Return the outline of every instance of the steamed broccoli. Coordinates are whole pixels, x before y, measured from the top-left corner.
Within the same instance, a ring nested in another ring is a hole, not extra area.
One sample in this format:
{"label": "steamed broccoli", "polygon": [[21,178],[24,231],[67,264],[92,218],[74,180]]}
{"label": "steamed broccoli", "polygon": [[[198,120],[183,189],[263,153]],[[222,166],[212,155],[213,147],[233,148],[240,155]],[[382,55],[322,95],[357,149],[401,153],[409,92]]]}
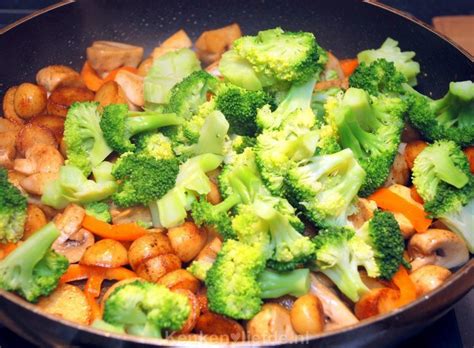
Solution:
{"label": "steamed broccoli", "polygon": [[389,281],[398,270],[403,261],[404,241],[400,228],[392,213],[386,212],[376,211],[372,219],[366,222],[355,234],[362,239],[373,249],[375,257],[375,263],[376,267],[366,267],[367,272],[370,277],[380,277]]}
{"label": "steamed broccoli", "polygon": [[103,320],[107,323],[112,325],[124,331],[129,334],[148,337],[162,338],[163,334],[165,330],[176,331],[181,329],[185,323],[191,310],[188,298],[185,295],[172,292],[164,286],[153,283],[138,280],[117,287],[110,295],[105,302],[104,307]]}
{"label": "steamed broccoli", "polygon": [[209,309],[214,312],[228,316],[235,319],[251,319],[260,310],[262,303],[260,296],[261,291],[257,279],[258,275],[262,272],[265,266],[265,259],[257,248],[232,240],[224,242],[213,265],[207,272],[205,283],[207,288],[207,294]]}
{"label": "steamed broccoli", "polygon": [[155,227],[164,227],[168,228],[177,226],[183,223],[187,215],[187,211],[190,210],[192,202],[194,202],[198,196],[207,195],[210,191],[210,181],[206,173],[218,168],[223,160],[222,156],[211,154],[203,154],[191,158],[179,166],[179,170],[174,187],[158,200],[151,201],[148,205],[150,209]]}
{"label": "steamed broccoli", "polygon": [[67,258],[49,249],[53,243],[59,236],[60,232],[52,222],[50,222],[35,233],[19,246],[4,259],[0,263],[0,288],[10,291],[16,292],[30,302],[36,302],[40,296],[48,296],[57,286],[60,278],[67,269],[69,264]]}
{"label": "steamed broccoli", "polygon": [[67,159],[66,163],[81,169],[84,175],[88,176],[92,169],[105,160],[110,154],[112,150],[107,143],[100,127],[100,115],[98,109],[99,102],[76,102],[69,108],[64,125],[64,140],[66,145]]}
{"label": "steamed broccoli", "polygon": [[167,113],[168,112],[174,113],[180,117],[187,120],[197,113],[200,105],[201,105],[207,101],[208,93],[212,92],[215,93],[219,84],[219,80],[203,70],[197,70],[186,77],[172,88],[169,103],[166,108]]}
{"label": "steamed broccoli", "polygon": [[350,77],[349,84],[352,87],[363,89],[371,95],[376,96],[380,94],[388,94],[398,96],[404,92],[403,83],[406,83],[406,78],[401,72],[397,71],[394,64],[382,58],[375,60],[369,64],[362,62]]}
{"label": "steamed broccoli", "polygon": [[92,170],[94,180],[88,180],[81,170],[71,165],[62,166],[59,172],[59,179],[49,182],[45,185],[43,194],[41,198],[41,202],[56,209],[63,209],[70,203],[81,203],[83,204],[103,200],[111,196],[117,190],[117,184],[112,174],[112,163],[108,162],[103,162]]}
{"label": "steamed broccoli", "polygon": [[86,214],[94,217],[99,220],[110,223],[112,221],[112,217],[110,212],[109,210],[109,206],[107,203],[103,202],[95,201],[97,202],[92,202],[85,204],[85,208]]}
{"label": "steamed broccoli", "polygon": [[195,260],[185,269],[189,272],[196,278],[202,281],[205,281],[208,270],[212,267],[213,263],[214,262],[210,259],[205,258],[207,259],[201,260]]}
{"label": "steamed broccoli", "polygon": [[113,148],[117,153],[122,153],[135,150],[136,146],[129,139],[137,134],[154,130],[162,127],[178,125],[182,123],[181,119],[172,113],[168,114],[163,114],[151,111],[139,112],[129,111],[127,104],[110,104],[104,108],[104,112],[100,122],[100,126],[104,136],[109,146]]}
{"label": "steamed broccoli", "polygon": [[171,139],[170,139],[161,133],[155,133],[147,132],[139,135],[134,138],[136,145],[136,152],[140,154],[158,159],[170,159],[175,157],[173,150],[173,145]]}
{"label": "steamed broccoli", "polygon": [[387,38],[380,48],[367,50],[360,52],[357,56],[359,63],[364,63],[369,64],[378,59],[383,59],[394,63],[396,69],[403,74],[410,85],[413,86],[417,84],[417,76],[420,72],[420,64],[414,61],[415,52],[411,51],[402,52],[398,46],[398,42],[390,38]]}
{"label": "steamed broccoli", "polygon": [[409,95],[407,99],[409,107],[408,112],[409,121],[429,140],[433,141],[438,140],[451,140],[462,146],[469,146],[474,144],[474,84],[471,80],[461,82],[451,82],[448,91],[445,96],[440,99],[436,100],[426,97],[412,90],[409,91]]}
{"label": "steamed broccoli", "polygon": [[335,227],[318,232],[320,233],[312,239],[315,246],[316,262],[316,268],[330,278],[341,292],[354,302],[358,301],[360,297],[370,289],[363,283],[358,271],[358,267],[373,260],[373,253],[371,248],[359,238],[355,236],[354,230],[347,228],[338,228]]}
{"label": "steamed broccoli", "polygon": [[341,89],[336,87],[334,87],[324,90],[314,91],[311,100],[311,107],[313,112],[316,116],[318,123],[325,123],[325,119],[324,117],[326,113],[325,107],[324,107],[329,97],[334,97],[343,92]]}
{"label": "steamed broccoli", "polygon": [[176,158],[164,159],[158,159],[144,155],[129,153],[124,153],[113,166],[112,174],[119,182],[118,189],[112,198],[115,204],[121,207],[127,207],[139,204],[147,204],[152,201],[161,198],[170,190],[174,187],[179,168],[179,163]]}
{"label": "steamed broccoli", "polygon": [[472,199],[463,207],[458,210],[448,212],[443,214],[438,217],[449,229],[459,235],[465,241],[468,248],[471,253],[474,253],[474,233],[472,229],[472,223],[474,220],[474,198],[470,198]]}
{"label": "steamed broccoli", "polygon": [[186,48],[173,51],[167,53],[158,58],[153,60],[153,64],[144,80],[144,98],[147,106],[151,106],[168,104],[170,97],[172,88],[184,78],[193,72],[200,69],[200,63],[193,51]]}
{"label": "steamed broccoli", "polygon": [[260,132],[256,122],[257,110],[267,104],[272,104],[273,102],[271,97],[263,91],[251,91],[235,86],[229,85],[224,88],[217,94],[216,101],[216,108],[222,112],[228,121],[230,126],[229,130],[231,134],[250,136],[254,136]]}
{"label": "steamed broccoli", "polygon": [[8,174],[6,169],[0,167],[0,243],[16,242],[22,238],[23,234],[24,225],[26,221],[27,213],[27,200],[16,187],[11,184],[8,180]]}
{"label": "steamed broccoli", "polygon": [[354,213],[355,207],[353,203],[365,178],[365,172],[355,159],[353,152],[349,148],[336,153],[312,157],[301,165],[290,170],[286,179],[288,199],[298,205],[309,219],[321,227],[351,225],[347,218]]}
{"label": "steamed broccoli", "polygon": [[360,191],[361,196],[366,196],[372,193],[385,182],[398,149],[404,124],[403,117],[407,105],[399,98],[382,96],[370,98],[368,94],[363,90],[355,88],[349,88],[342,99],[335,102],[337,106],[331,105],[332,101],[327,105],[328,113],[327,117],[328,121],[337,131],[342,148],[350,148],[367,174],[366,179]]}
{"label": "steamed broccoli", "polygon": [[264,299],[271,298],[277,298],[286,295],[290,295],[295,297],[299,297],[308,293],[310,285],[310,278],[309,269],[305,268],[303,269],[299,269],[288,272],[276,272],[270,269],[266,269],[261,273],[259,275],[257,279],[261,290],[260,297]]}
{"label": "steamed broccoli", "polygon": [[425,211],[429,212],[432,216],[437,217],[452,212],[458,211],[474,197],[474,178],[470,171],[469,163],[465,155],[459,147],[453,142],[444,140],[435,142],[427,147],[416,157],[413,168],[412,178],[417,191],[424,200]]}

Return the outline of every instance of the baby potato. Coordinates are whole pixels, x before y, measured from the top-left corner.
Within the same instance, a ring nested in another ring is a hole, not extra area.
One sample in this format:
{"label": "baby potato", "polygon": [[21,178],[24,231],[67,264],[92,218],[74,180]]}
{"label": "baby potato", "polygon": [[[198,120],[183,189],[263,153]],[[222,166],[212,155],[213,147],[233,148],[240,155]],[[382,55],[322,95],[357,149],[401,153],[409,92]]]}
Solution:
{"label": "baby potato", "polygon": [[81,259],[79,263],[90,266],[96,266],[109,268],[113,268],[123,266],[128,264],[127,250],[120,242],[110,239],[102,239],[94,244],[86,250]]}
{"label": "baby potato", "polygon": [[191,273],[184,269],[178,269],[169,273],[168,273],[159,279],[158,283],[164,285],[170,289],[173,290],[181,289],[185,289],[190,291],[195,294],[199,288],[200,284],[199,280],[192,275]]}
{"label": "baby potato", "polygon": [[42,210],[37,206],[33,204],[28,204],[27,211],[27,216],[24,228],[24,232],[22,240],[25,240],[31,236],[35,232],[41,228],[48,223],[46,216]]}
{"label": "baby potato", "polygon": [[18,86],[14,86],[10,88],[9,88],[5,94],[3,100],[3,105],[2,105],[4,116],[7,119],[17,124],[23,124],[25,121],[16,113],[14,103],[14,99]]}
{"label": "baby potato", "polygon": [[91,319],[91,309],[86,297],[82,290],[79,287],[68,284],[60,284],[53,293],[46,297],[41,298],[37,305],[45,312],[54,315],[73,322],[80,324],[88,325]]}
{"label": "baby potato", "polygon": [[70,86],[73,87],[86,87],[79,73],[67,66],[61,65],[52,65],[43,68],[39,70],[36,76],[36,80],[38,84],[43,87],[49,92],[51,92],[58,87]]}
{"label": "baby potato", "polygon": [[160,278],[168,273],[181,268],[181,262],[179,258],[174,254],[162,254],[149,259],[144,262],[140,264],[136,270],[138,276],[152,282],[158,282]]}
{"label": "baby potato", "polygon": [[29,149],[36,145],[48,145],[52,146],[57,149],[58,148],[58,144],[52,132],[48,129],[44,127],[33,124],[27,124],[22,128],[18,134],[16,143],[16,147],[20,154],[24,156]]}
{"label": "baby potato", "polygon": [[177,289],[172,291],[183,295],[187,297],[191,308],[190,312],[186,321],[183,325],[181,329],[176,333],[180,334],[186,334],[191,332],[194,328],[199,317],[200,313],[200,308],[199,303],[195,295],[190,291],[186,289]]}
{"label": "baby potato", "polygon": [[298,298],[290,311],[290,317],[293,328],[297,334],[305,335],[306,334],[316,334],[324,331],[324,314],[321,302],[320,302],[319,298],[312,294],[307,294]]}
{"label": "baby potato", "polygon": [[16,114],[20,117],[24,119],[28,119],[32,117],[41,113],[46,108],[47,98],[46,90],[42,87],[34,84],[28,83],[23,83],[19,85],[14,96],[14,106]]}
{"label": "baby potato", "polygon": [[183,225],[172,228],[168,230],[168,237],[171,243],[172,248],[180,259],[184,262],[188,262],[194,259],[203,248],[207,240],[207,232],[203,229],[199,229],[193,222],[185,222]]}
{"label": "baby potato", "polygon": [[57,143],[60,143],[63,137],[64,129],[64,124],[65,118],[53,115],[39,115],[32,118],[29,123],[35,125],[49,129],[55,137]]}
{"label": "baby potato", "polygon": [[220,315],[212,312],[208,312],[201,315],[198,319],[196,323],[194,331],[206,335],[214,335],[219,336],[223,335],[228,336],[231,341],[245,341],[245,332],[242,326],[238,322],[234,320]]}
{"label": "baby potato", "polygon": [[75,102],[94,101],[94,93],[86,88],[74,87],[59,87],[54,90],[49,97],[47,101],[47,110],[48,114],[56,115],[57,116],[66,117],[69,107]]}
{"label": "baby potato", "polygon": [[168,238],[165,234],[161,233],[151,233],[143,236],[135,240],[130,246],[128,252],[128,258],[132,269],[136,271],[139,266],[144,262],[156,256],[165,254],[169,254],[174,253]]}
{"label": "baby potato", "polygon": [[96,93],[94,100],[100,103],[101,106],[104,107],[110,104],[127,104],[127,99],[125,94],[122,88],[114,81],[109,81],[104,83]]}

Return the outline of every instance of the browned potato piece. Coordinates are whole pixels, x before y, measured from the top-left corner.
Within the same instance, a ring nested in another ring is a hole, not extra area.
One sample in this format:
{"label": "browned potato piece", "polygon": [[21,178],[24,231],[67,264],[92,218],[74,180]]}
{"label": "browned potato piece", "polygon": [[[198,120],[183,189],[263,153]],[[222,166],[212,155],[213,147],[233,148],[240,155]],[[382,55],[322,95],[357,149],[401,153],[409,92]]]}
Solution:
{"label": "browned potato piece", "polygon": [[210,186],[211,190],[210,191],[207,195],[206,198],[208,202],[214,205],[215,205],[221,202],[222,200],[217,184],[212,181],[210,181]]}
{"label": "browned potato piece", "polygon": [[296,300],[290,312],[291,323],[297,334],[316,334],[322,332],[324,329],[324,314],[321,302],[316,295],[308,294],[300,297]]}
{"label": "browned potato piece", "polygon": [[95,41],[91,46],[87,48],[87,60],[93,69],[99,73],[99,74],[113,70],[122,66],[126,66],[137,67],[143,56],[143,47],[135,46],[118,42],[108,41]]}
{"label": "browned potato piece", "polygon": [[138,67],[138,75],[145,77],[153,64],[153,59],[154,58],[150,57],[142,61]]}
{"label": "browned potato piece", "polygon": [[60,143],[63,137],[64,129],[64,118],[59,116],[51,115],[39,115],[32,118],[29,123],[49,129],[55,137],[57,143]]}
{"label": "browned potato piece", "polygon": [[206,64],[209,64],[219,59],[223,53],[231,47],[232,43],[242,35],[241,30],[238,24],[235,23],[228,26],[213,30],[206,31],[202,33],[195,43],[196,51],[199,58],[202,61]]}
{"label": "browned potato piece", "polygon": [[58,144],[52,132],[48,129],[44,127],[32,124],[27,124],[22,128],[18,134],[17,139],[16,146],[20,154],[24,156],[29,149],[36,145],[40,144],[53,146],[54,148],[58,148]]}
{"label": "browned potato piece", "polygon": [[14,100],[16,92],[18,88],[18,86],[14,86],[10,88],[9,88],[5,94],[3,100],[3,109],[4,117],[16,124],[23,124],[25,121],[16,113],[14,104]]}
{"label": "browned potato piece", "polygon": [[207,335],[215,335],[219,336],[223,335],[228,336],[231,341],[245,341],[245,332],[242,326],[236,321],[231,319],[212,312],[208,312],[203,314],[199,317],[195,326],[195,332]]}
{"label": "browned potato piece", "polygon": [[104,107],[110,104],[126,104],[127,100],[126,96],[122,88],[114,81],[109,81],[104,83],[96,93],[94,100],[100,103],[101,106]]}
{"label": "browned potato piece", "polygon": [[102,239],[87,249],[82,257],[80,263],[85,265],[92,266],[96,266],[109,268],[113,268],[123,266],[128,264],[127,250],[125,248],[120,242],[110,239]]}
{"label": "browned potato piece", "polygon": [[128,253],[128,258],[132,269],[136,271],[140,264],[156,256],[165,254],[169,254],[174,253],[168,238],[165,234],[161,233],[150,233],[139,238],[134,241],[129,248]]}
{"label": "browned potato piece", "polygon": [[191,291],[184,289],[177,289],[172,291],[183,295],[187,297],[191,308],[188,318],[182,327],[177,333],[182,334],[190,333],[194,328],[199,317],[200,313],[200,306],[198,301],[195,295]]}
{"label": "browned potato piece", "polygon": [[173,290],[181,289],[185,289],[190,291],[195,294],[199,288],[200,284],[199,280],[186,270],[182,269],[178,269],[169,273],[165,275],[159,279],[158,283],[164,285],[170,289]]}
{"label": "browned potato piece", "polygon": [[207,342],[220,343],[226,343],[230,341],[229,336],[225,335],[208,335],[189,333],[191,334],[179,334],[173,335],[168,337],[168,339],[175,341],[190,341],[203,343]]}
{"label": "browned potato piece", "polygon": [[74,87],[59,87],[54,90],[49,97],[47,103],[47,110],[48,114],[56,115],[57,116],[66,117],[69,107],[75,102],[79,102],[90,101],[94,100],[94,93],[86,88]]}
{"label": "browned potato piece", "polygon": [[158,280],[166,274],[173,271],[181,268],[181,262],[179,258],[174,254],[164,254],[152,258],[147,260],[139,265],[136,271],[138,276],[152,282],[158,282]]}
{"label": "browned potato piece", "polygon": [[283,307],[275,303],[268,303],[263,305],[261,311],[254,316],[251,320],[247,322],[247,338],[251,341],[286,341],[296,339],[297,335],[292,326],[290,315],[289,311]]}
{"label": "browned potato piece", "polygon": [[43,297],[38,303],[38,306],[45,312],[79,324],[88,325],[91,319],[91,309],[84,293],[80,288],[69,284],[60,284],[52,294],[47,297]]}
{"label": "browned potato piece", "polygon": [[199,229],[194,223],[190,222],[185,222],[183,225],[169,229],[167,233],[174,251],[183,262],[188,262],[194,259],[202,249],[206,243],[207,237],[207,232],[203,229]]}
{"label": "browned potato piece", "polygon": [[35,232],[41,228],[48,223],[48,221],[43,211],[37,206],[33,204],[28,204],[27,211],[27,217],[24,228],[24,232],[22,240],[25,240],[31,236]]}
{"label": "browned potato piece", "polygon": [[21,128],[22,127],[18,124],[6,118],[4,118],[0,117],[0,133],[10,132],[14,132],[16,134],[18,133]]}
{"label": "browned potato piece", "polygon": [[39,70],[36,76],[36,80],[38,85],[42,86],[49,92],[51,92],[58,87],[86,87],[79,73],[67,66],[61,65],[52,65],[43,68]]}
{"label": "browned potato piece", "polygon": [[416,140],[407,144],[405,148],[405,159],[408,166],[410,170],[413,168],[414,162],[416,158],[428,145],[426,142],[420,140]]}
{"label": "browned potato piece", "polygon": [[39,114],[44,111],[46,107],[47,97],[46,90],[42,87],[29,83],[23,83],[19,85],[14,96],[14,105],[16,114],[20,117],[24,119],[28,119],[34,116]]}

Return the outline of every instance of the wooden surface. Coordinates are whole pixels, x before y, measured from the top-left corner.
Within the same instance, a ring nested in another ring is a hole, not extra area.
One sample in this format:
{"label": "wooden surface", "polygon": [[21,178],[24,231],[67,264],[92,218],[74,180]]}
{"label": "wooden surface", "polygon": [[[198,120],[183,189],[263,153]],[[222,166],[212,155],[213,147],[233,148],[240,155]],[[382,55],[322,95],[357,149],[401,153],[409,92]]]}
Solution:
{"label": "wooden surface", "polygon": [[432,21],[435,29],[448,37],[468,51],[472,55],[474,56],[474,16],[446,16],[434,17]]}

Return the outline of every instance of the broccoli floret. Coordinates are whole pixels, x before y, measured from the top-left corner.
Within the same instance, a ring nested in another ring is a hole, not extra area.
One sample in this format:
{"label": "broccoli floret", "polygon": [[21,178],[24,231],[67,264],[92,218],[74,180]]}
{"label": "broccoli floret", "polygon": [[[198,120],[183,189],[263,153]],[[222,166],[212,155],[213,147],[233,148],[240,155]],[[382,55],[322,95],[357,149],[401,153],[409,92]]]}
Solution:
{"label": "broccoli floret", "polygon": [[185,269],[189,272],[195,277],[201,281],[205,281],[208,270],[212,267],[213,263],[214,262],[209,259],[204,259],[206,260],[195,260]]}
{"label": "broccoli floret", "polygon": [[469,163],[465,155],[460,148],[454,142],[443,140],[430,145],[423,150],[415,159],[412,175],[413,182],[418,192],[424,201],[425,210],[435,217],[451,212],[458,211],[474,197],[474,177],[470,172],[470,168]]}
{"label": "broccoli floret", "polygon": [[218,168],[223,160],[222,156],[211,154],[203,154],[189,159],[179,166],[179,170],[174,187],[158,200],[152,201],[148,203],[152,216],[154,227],[164,227],[169,228],[182,224],[187,215],[187,211],[190,210],[192,202],[199,196],[206,195],[210,192],[210,181],[206,173]]}
{"label": "broccoli floret", "polygon": [[260,90],[265,86],[275,83],[274,79],[266,78],[261,74],[258,74],[247,60],[241,57],[233,50],[229,50],[223,54],[219,62],[219,71],[225,78],[225,80],[235,85],[251,91],[256,91]]}
{"label": "broccoli floret", "polygon": [[99,220],[110,223],[112,220],[112,218],[111,214],[109,210],[109,206],[107,203],[103,202],[91,202],[87,204],[86,203],[85,208],[86,214],[94,217]]}
{"label": "broccoli floret", "polygon": [[306,32],[286,32],[279,28],[261,31],[255,36],[245,36],[238,39],[233,43],[233,50],[241,57],[248,61],[256,73],[277,81],[300,82],[306,81],[321,72],[327,58],[325,53],[318,45],[313,34]]}
{"label": "broccoli floret", "polygon": [[193,72],[200,69],[200,63],[193,51],[186,48],[173,51],[167,53],[158,58],[153,60],[153,64],[144,80],[144,98],[147,105],[163,105],[169,102],[171,94],[171,89],[184,78]]}
{"label": "broccoli floret", "polygon": [[233,151],[237,154],[241,154],[246,148],[250,147],[254,147],[256,143],[256,138],[249,136],[241,136],[237,135],[236,137],[235,135],[230,138],[231,142],[231,147]]}
{"label": "broccoli floret", "polygon": [[457,210],[451,211],[443,214],[438,217],[449,229],[459,235],[465,241],[468,248],[471,253],[474,253],[474,234],[472,230],[472,223],[474,220],[474,199],[471,199],[465,206]]}
{"label": "broccoli floret", "polygon": [[104,108],[104,112],[100,122],[100,126],[108,145],[118,153],[122,153],[135,150],[136,146],[130,140],[131,137],[140,133],[155,130],[162,127],[169,126],[178,125],[182,123],[182,119],[173,113],[165,114],[151,111],[139,112],[129,111],[127,104],[110,104]]}
{"label": "broccoli floret", "polygon": [[129,153],[124,153],[113,166],[112,174],[119,182],[118,189],[112,198],[115,204],[121,207],[127,207],[139,204],[145,205],[154,200],[162,198],[165,194],[175,186],[175,182],[179,171],[179,163],[176,158],[164,159],[158,159],[144,155]]}
{"label": "broccoli floret", "polygon": [[430,141],[441,140],[451,140],[462,146],[469,146],[474,144],[474,84],[471,80],[461,82],[451,82],[448,91],[445,96],[437,100],[433,100],[418,93],[413,90],[409,90],[409,95],[407,99],[408,105],[408,115],[410,123],[417,129]]}
{"label": "broccoli floret", "polygon": [[119,326],[116,326],[108,323],[103,320],[99,319],[95,319],[93,323],[91,325],[93,328],[101,330],[115,333],[124,334],[126,333],[123,327]]}
{"label": "broccoli floret", "polygon": [[103,162],[92,170],[94,180],[88,180],[81,170],[71,165],[67,165],[60,168],[58,180],[50,181],[45,185],[43,194],[41,198],[41,202],[56,209],[63,209],[70,203],[79,203],[83,204],[103,200],[111,196],[117,190],[117,183],[111,173],[113,165],[109,162]]}
{"label": "broccoli floret", "polygon": [[15,186],[8,181],[8,174],[6,169],[0,167],[0,243],[16,242],[22,238],[27,215],[27,200]]}
{"label": "broccoli floret", "polygon": [[404,125],[403,116],[407,106],[401,99],[383,96],[369,98],[368,94],[363,90],[349,87],[343,98],[335,108],[331,108],[331,113],[327,114],[328,121],[337,131],[342,148],[350,148],[367,174],[366,179],[360,191],[361,196],[368,196],[384,183],[389,174],[391,166],[398,150],[402,130]]}
{"label": "broccoli floret", "polygon": [[415,52],[411,51],[402,52],[398,46],[398,42],[390,38],[387,38],[380,48],[367,50],[360,52],[357,56],[359,63],[364,63],[369,64],[378,59],[383,59],[394,63],[396,69],[404,75],[410,85],[413,86],[417,84],[417,76],[420,72],[420,64],[414,61]]}
{"label": "broccoli floret", "polygon": [[122,285],[116,288],[105,301],[104,308],[103,320],[107,323],[122,329],[129,334],[148,337],[161,338],[165,330],[170,330],[175,331],[180,330],[185,323],[191,310],[189,301],[185,295],[172,292],[164,286],[139,280]]}
{"label": "broccoli floret", "polygon": [[347,217],[354,213],[354,200],[365,178],[365,173],[363,169],[358,163],[350,149],[346,149],[337,153],[312,157],[306,163],[290,170],[286,179],[288,199],[300,207],[308,218],[320,227],[333,226],[342,226],[351,225]]}
{"label": "broccoli floret", "polygon": [[169,103],[166,108],[167,113],[168,112],[174,113],[180,117],[187,120],[197,113],[199,109],[199,106],[206,102],[207,100],[208,93],[212,92],[215,93],[219,84],[219,80],[203,70],[197,70],[186,77],[172,88]]}
{"label": "broccoli floret", "polygon": [[403,261],[404,241],[400,228],[392,213],[386,212],[376,211],[372,219],[367,222],[356,232],[357,236],[364,240],[374,251],[376,267],[371,268],[366,267],[367,272],[370,277],[380,277],[389,281],[398,270]]}
{"label": "broccoli floret", "polygon": [[310,276],[309,269],[305,268],[306,269],[299,269],[288,272],[276,272],[270,269],[265,269],[258,277],[258,281],[261,291],[260,297],[264,299],[271,298],[277,298],[286,295],[290,295],[295,297],[299,297],[308,293],[310,286]]}
{"label": "broccoli floret", "polygon": [[229,85],[222,89],[218,94],[216,98],[216,108],[223,113],[230,125],[230,133],[233,134],[249,136],[254,136],[260,132],[256,122],[257,112],[260,108],[267,104],[272,105],[273,102],[271,97],[263,91],[251,91],[235,86]]}
{"label": "broccoli floret", "polygon": [[349,84],[352,87],[363,89],[371,95],[376,96],[380,94],[388,94],[396,96],[403,94],[404,90],[403,87],[403,83],[406,83],[406,79],[404,75],[396,69],[394,64],[382,58],[374,61],[369,64],[362,62],[350,77]]}
{"label": "broccoli floret", "polygon": [[205,197],[201,197],[201,199],[192,203],[191,208],[192,216],[195,223],[199,226],[204,225],[213,229],[218,233],[226,240],[235,238],[235,233],[232,227],[232,221],[229,212],[232,208],[241,202],[241,197],[237,194],[233,194],[221,202],[216,205],[213,205],[206,201]]}
{"label": "broccoli floret", "polygon": [[325,119],[324,117],[326,113],[325,106],[326,102],[327,102],[329,97],[334,97],[343,92],[341,89],[336,87],[333,87],[328,89],[315,91],[314,92],[311,98],[311,107],[319,123],[324,123]]}
{"label": "broccoli floret", "polygon": [[210,310],[214,312],[228,316],[235,319],[250,319],[259,312],[262,302],[260,295],[261,291],[258,283],[257,278],[265,266],[265,260],[259,250],[248,245],[232,240],[224,242],[213,265],[207,272],[205,283],[207,287],[207,296]]}
{"label": "broccoli floret", "polygon": [[66,145],[67,159],[66,163],[81,169],[84,175],[88,176],[91,172],[91,170],[105,160],[110,154],[112,150],[107,143],[100,127],[100,114],[98,110],[99,103],[95,102],[76,102],[69,108],[64,125],[64,140]]}
{"label": "broccoli floret", "polygon": [[148,133],[143,133],[135,137],[134,138],[136,145],[136,152],[143,155],[153,157],[156,159],[170,159],[176,156],[173,151],[173,145],[171,140],[167,137],[161,133],[156,133],[146,132]]}
{"label": "broccoli floret", "polygon": [[67,258],[49,249],[53,243],[59,236],[60,232],[52,222],[51,222],[37,231],[0,262],[0,288],[9,291],[14,291],[30,302],[36,302],[40,296],[47,296],[56,288],[60,278],[67,269],[69,264]]}
{"label": "broccoli floret", "polygon": [[373,257],[371,254],[372,249],[360,239],[355,236],[355,232],[351,229],[347,228],[338,228],[334,227],[329,229],[321,230],[318,235],[312,238],[315,246],[316,262],[316,268],[330,278],[341,292],[354,302],[358,301],[360,297],[369,290],[362,281],[358,271],[358,266],[361,266]]}

